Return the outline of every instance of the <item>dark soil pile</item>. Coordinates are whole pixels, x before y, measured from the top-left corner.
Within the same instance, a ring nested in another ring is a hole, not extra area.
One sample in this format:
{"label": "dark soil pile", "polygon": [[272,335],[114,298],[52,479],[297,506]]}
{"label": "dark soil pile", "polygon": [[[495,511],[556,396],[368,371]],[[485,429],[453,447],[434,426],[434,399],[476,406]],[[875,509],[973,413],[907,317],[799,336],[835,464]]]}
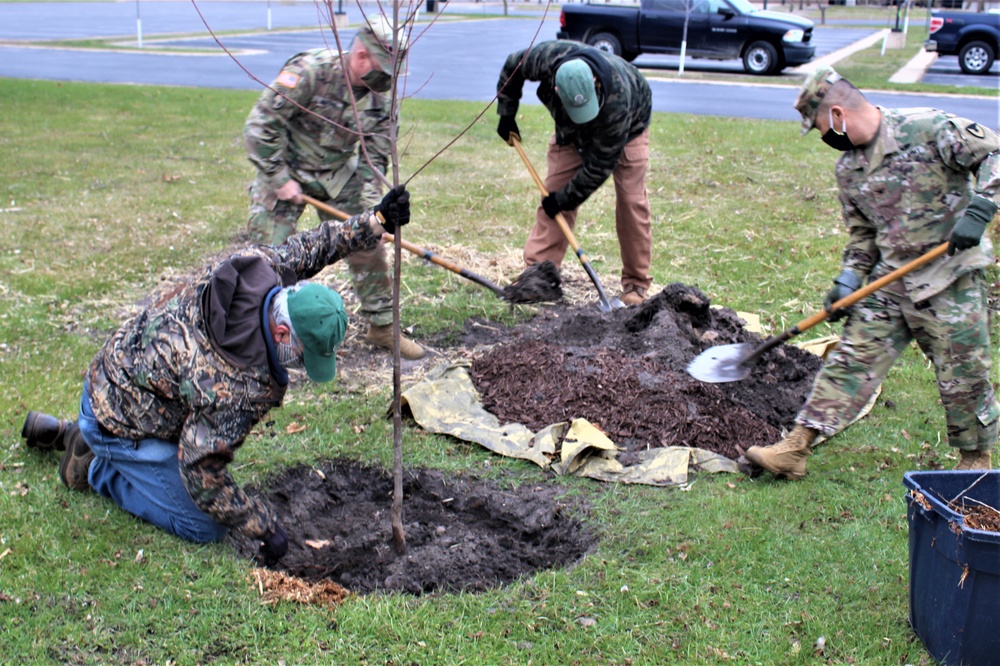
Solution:
{"label": "dark soil pile", "polygon": [[[392,591],[419,594],[441,591],[481,591],[506,584],[536,571],[576,563],[597,541],[558,498],[562,490],[555,484],[509,488],[482,481],[447,478],[437,471],[407,470],[404,476],[403,520],[408,552],[397,556],[391,543],[392,477],[387,472],[350,463],[331,463],[291,468],[267,484],[265,495],[289,534],[289,551],[274,568],[308,580],[331,580],[354,592]],[[259,541],[232,534],[230,538],[241,555],[254,560],[259,554]]]}
{"label": "dark soil pile", "polygon": [[765,354],[745,380],[715,385],[699,382],[686,373],[687,364],[702,351],[714,345],[748,342],[757,346],[761,337],[746,331],[740,318],[730,309],[710,307],[709,299],[696,289],[675,282],[640,307],[602,313],[596,308],[567,311],[550,310],[524,325],[501,331],[491,327],[469,326],[465,344],[489,342],[497,343],[474,360],[471,373],[486,408],[503,422],[520,422],[533,430],[581,416],[598,425],[614,442],[632,452],[651,446],[687,445],[710,450],[735,459],[749,446],[773,444],[783,428],[790,427],[809,390],[822,361],[816,356],[792,346],[781,346]]}

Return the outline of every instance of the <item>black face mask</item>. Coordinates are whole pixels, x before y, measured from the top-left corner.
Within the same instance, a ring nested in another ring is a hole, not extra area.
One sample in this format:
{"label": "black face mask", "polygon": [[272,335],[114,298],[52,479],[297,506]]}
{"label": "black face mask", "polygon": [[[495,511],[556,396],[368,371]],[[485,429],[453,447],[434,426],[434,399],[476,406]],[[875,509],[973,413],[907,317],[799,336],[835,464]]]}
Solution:
{"label": "black face mask", "polygon": [[822,141],[831,147],[839,151],[847,151],[855,149],[856,147],[849,138],[846,133],[838,133],[831,129],[822,135]]}
{"label": "black face mask", "polygon": [[361,77],[364,84],[373,91],[380,93],[388,92],[391,88],[392,83],[392,79],[390,75],[378,69],[373,69]]}
{"label": "black face mask", "polygon": [[846,133],[846,120],[842,120],[842,127],[840,132],[833,130],[833,124],[832,109],[829,112],[829,123],[830,129],[822,135],[822,141],[834,149],[845,152],[856,148]]}

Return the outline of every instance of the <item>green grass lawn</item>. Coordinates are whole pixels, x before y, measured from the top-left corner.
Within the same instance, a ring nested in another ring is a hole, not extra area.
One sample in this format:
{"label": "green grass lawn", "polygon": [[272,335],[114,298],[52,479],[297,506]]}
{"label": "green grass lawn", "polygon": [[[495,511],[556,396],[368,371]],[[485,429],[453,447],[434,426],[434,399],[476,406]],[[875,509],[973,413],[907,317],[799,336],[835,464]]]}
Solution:
{"label": "green grass lawn", "polygon": [[[334,609],[291,604],[263,606],[248,576],[253,564],[237,559],[227,546],[186,544],[130,517],[100,497],[67,491],[58,480],[57,457],[26,450],[18,433],[29,408],[73,417],[84,371],[96,350],[136,301],[166,277],[186,271],[230,247],[245,224],[250,171],[239,132],[256,94],[248,92],[0,80],[0,385],[0,661],[12,663],[257,664],[930,664],[930,659],[907,625],[907,529],[901,479],[904,471],[953,465],[932,375],[923,357],[911,349],[892,372],[871,415],[819,449],[804,483],[785,483],[723,475],[699,478],[685,491],[549,478],[535,467],[409,427],[404,431],[405,464],[518,482],[561,484],[602,539],[597,550],[571,570],[545,571],[491,593],[357,597]],[[655,288],[675,280],[697,286],[718,303],[760,314],[772,333],[819,309],[845,243],[832,177],[836,156],[815,134],[799,139],[799,124],[657,113],[652,128],[649,191],[654,213]],[[465,248],[483,258],[506,256],[523,246],[539,194],[515,152],[497,139],[491,110],[457,144],[412,180],[413,219],[405,238],[419,244]],[[383,417],[392,395],[384,386],[337,385],[292,391],[274,421],[278,433],[292,420],[311,426],[293,437],[249,437],[232,470],[242,484],[260,483],[286,465],[336,457],[385,464],[391,461],[391,424]],[[493,294],[441,269],[408,262],[404,269],[403,316],[418,336],[455,330],[470,316],[515,317]],[[409,101],[404,102],[402,174],[411,175],[478,114],[479,104]],[[607,285],[615,286],[618,265],[611,190],[604,186],[582,209],[577,233]],[[551,123],[541,106],[525,106],[518,120],[530,158],[542,169]],[[821,324],[815,336],[837,330]]]}

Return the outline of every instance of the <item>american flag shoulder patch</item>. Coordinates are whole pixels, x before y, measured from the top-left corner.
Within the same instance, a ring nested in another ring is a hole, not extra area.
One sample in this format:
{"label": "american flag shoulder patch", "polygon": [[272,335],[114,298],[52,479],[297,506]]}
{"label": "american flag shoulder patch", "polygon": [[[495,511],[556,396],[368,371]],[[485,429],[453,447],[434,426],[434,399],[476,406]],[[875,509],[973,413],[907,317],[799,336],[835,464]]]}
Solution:
{"label": "american flag shoulder patch", "polygon": [[276,79],[276,83],[281,85],[286,88],[290,89],[294,89],[300,79],[299,75],[287,70],[283,70]]}

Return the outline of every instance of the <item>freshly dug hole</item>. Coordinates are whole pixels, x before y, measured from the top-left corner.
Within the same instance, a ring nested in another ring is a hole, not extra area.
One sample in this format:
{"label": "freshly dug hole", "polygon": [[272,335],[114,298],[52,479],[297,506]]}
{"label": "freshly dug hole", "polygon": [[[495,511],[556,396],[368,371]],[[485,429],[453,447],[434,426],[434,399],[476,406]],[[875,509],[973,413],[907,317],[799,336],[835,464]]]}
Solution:
{"label": "freshly dug hole", "polygon": [[[247,489],[250,494],[265,495],[289,534],[289,550],[274,568],[310,581],[331,580],[354,592],[403,592],[417,595],[439,591],[481,591],[504,585],[533,572],[573,564],[596,544],[596,539],[559,499],[563,489],[553,483],[507,488],[492,482],[445,477],[441,472],[429,470],[407,470],[404,475],[403,520],[408,552],[398,557],[391,544],[392,477],[388,472],[344,461],[291,468],[268,483],[266,491]],[[258,557],[259,542],[236,534],[229,536],[240,556],[252,559]]]}

